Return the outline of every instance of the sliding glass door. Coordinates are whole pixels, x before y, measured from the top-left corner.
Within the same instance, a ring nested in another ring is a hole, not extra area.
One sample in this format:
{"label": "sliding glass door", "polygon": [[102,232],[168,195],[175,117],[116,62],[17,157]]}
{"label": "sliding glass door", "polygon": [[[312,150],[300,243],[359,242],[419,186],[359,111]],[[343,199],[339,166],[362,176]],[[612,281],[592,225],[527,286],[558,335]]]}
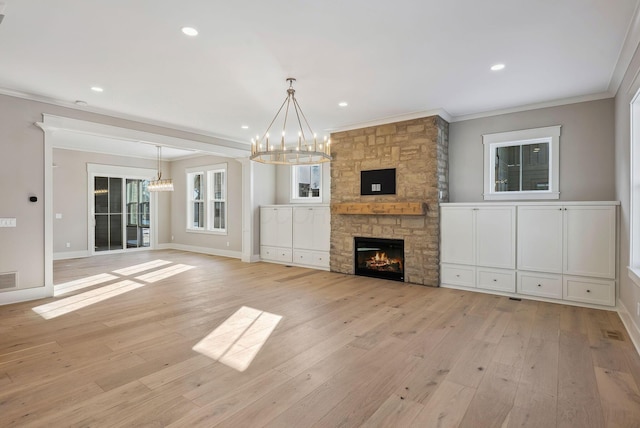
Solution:
{"label": "sliding glass door", "polygon": [[94,176],[94,183],[94,252],[100,252],[121,250],[146,247],[151,246],[150,219],[150,199],[147,180],[100,176]]}

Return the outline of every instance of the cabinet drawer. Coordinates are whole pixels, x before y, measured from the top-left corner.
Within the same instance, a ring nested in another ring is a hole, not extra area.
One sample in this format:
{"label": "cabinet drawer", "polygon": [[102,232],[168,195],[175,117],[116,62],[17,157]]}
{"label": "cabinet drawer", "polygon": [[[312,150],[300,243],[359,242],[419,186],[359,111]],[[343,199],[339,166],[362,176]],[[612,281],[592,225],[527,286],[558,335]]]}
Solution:
{"label": "cabinet drawer", "polygon": [[475,267],[471,266],[441,264],[441,283],[455,285],[471,287],[475,287]]}
{"label": "cabinet drawer", "polygon": [[494,269],[478,268],[477,275],[476,286],[479,288],[509,292],[516,292],[516,280],[515,271]]}
{"label": "cabinet drawer", "polygon": [[538,273],[518,272],[517,278],[518,290],[519,293],[542,297],[562,299],[562,275],[558,275]]}
{"label": "cabinet drawer", "polygon": [[314,252],[314,266],[329,268],[330,266],[330,259],[329,252]]}
{"label": "cabinet drawer", "polygon": [[265,246],[261,246],[261,252],[260,250],[261,259],[268,260],[292,263],[292,250],[289,248],[275,247]]}
{"label": "cabinet drawer", "polygon": [[293,263],[304,265],[329,268],[329,253],[325,252],[302,250],[293,250]]}
{"label": "cabinet drawer", "polygon": [[615,281],[587,278],[564,276],[563,283],[563,299],[572,301],[611,306],[615,306]]}

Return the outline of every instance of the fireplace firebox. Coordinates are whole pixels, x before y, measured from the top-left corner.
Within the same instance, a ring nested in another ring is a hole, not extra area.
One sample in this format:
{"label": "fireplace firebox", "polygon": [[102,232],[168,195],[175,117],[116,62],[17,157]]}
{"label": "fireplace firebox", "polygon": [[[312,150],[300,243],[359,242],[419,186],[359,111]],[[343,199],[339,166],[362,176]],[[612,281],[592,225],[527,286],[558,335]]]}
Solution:
{"label": "fireplace firebox", "polygon": [[359,275],[400,281],[404,281],[404,240],[373,238],[355,237],[355,252],[354,256],[355,274]]}

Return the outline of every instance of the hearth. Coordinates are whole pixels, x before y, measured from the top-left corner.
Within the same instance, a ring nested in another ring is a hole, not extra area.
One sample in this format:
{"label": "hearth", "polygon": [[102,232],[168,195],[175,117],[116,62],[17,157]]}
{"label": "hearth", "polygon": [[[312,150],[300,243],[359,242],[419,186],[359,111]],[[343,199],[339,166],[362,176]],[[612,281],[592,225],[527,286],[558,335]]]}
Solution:
{"label": "hearth", "polygon": [[359,275],[400,281],[404,281],[404,240],[376,238],[355,237],[355,252],[354,256],[355,274]]}

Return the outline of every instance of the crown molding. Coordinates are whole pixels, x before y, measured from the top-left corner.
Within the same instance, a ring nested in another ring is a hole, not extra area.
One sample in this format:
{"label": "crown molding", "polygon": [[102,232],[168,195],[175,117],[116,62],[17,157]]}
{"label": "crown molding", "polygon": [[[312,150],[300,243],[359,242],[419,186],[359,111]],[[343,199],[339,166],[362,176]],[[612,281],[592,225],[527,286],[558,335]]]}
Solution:
{"label": "crown molding", "polygon": [[99,108],[88,105],[80,106],[72,102],[60,100],[40,95],[0,87],[0,95],[4,95],[31,101],[39,102],[80,111],[103,115],[115,118],[159,127],[187,133],[217,140],[214,144],[225,146],[234,147],[238,144],[246,146],[249,151],[250,143],[246,141],[238,140],[225,136],[214,134],[204,130],[179,125],[172,123],[161,121],[139,116],[119,112],[107,109]]}
{"label": "crown molding", "polygon": [[43,121],[35,124],[46,132],[64,131],[88,135],[134,142],[171,147],[189,150],[193,150],[209,154],[226,157],[240,157],[247,156],[250,148],[246,147],[237,148],[170,136],[143,131],[136,130],[82,120],[43,113]]}
{"label": "crown molding", "polygon": [[608,92],[604,92],[594,94],[555,100],[546,102],[530,104],[516,107],[483,112],[472,114],[456,116],[452,117],[451,122],[457,122],[507,114],[558,106],[566,105],[584,102],[593,101],[604,99],[612,98],[616,95]]}
{"label": "crown molding", "polygon": [[615,96],[620,88],[621,84],[640,42],[640,3],[638,3],[634,11],[632,19],[627,30],[623,44],[618,56],[618,59],[611,76],[608,91]]}

